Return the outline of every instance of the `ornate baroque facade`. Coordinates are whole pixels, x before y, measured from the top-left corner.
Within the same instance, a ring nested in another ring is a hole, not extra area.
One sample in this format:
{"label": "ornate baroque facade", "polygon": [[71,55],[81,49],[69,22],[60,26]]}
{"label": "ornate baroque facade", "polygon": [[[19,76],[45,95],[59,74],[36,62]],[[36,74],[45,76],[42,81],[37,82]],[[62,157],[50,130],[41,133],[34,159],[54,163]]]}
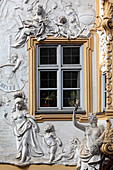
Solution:
{"label": "ornate baroque facade", "polygon": [[0,168],[3,169],[29,169],[52,169],[67,170],[80,169],[112,169],[113,141],[113,64],[113,0],[88,0],[84,2],[81,0],[21,0],[14,1],[10,0],[0,0],[0,7],[0,62],[0,118],[1,122],[0,127]]}

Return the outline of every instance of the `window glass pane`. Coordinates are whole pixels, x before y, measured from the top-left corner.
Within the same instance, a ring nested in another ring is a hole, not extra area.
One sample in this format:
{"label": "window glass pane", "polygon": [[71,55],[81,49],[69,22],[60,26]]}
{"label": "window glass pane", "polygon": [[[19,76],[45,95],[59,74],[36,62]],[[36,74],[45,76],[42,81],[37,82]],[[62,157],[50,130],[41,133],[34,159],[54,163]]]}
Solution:
{"label": "window glass pane", "polygon": [[41,90],[40,93],[40,107],[57,107],[57,91],[55,90]]}
{"label": "window glass pane", "polygon": [[63,47],[63,64],[80,64],[80,48],[78,47]]}
{"label": "window glass pane", "polygon": [[57,88],[57,71],[40,71],[40,88]]}
{"label": "window glass pane", "polygon": [[80,72],[78,71],[63,71],[63,88],[80,88]]}
{"label": "window glass pane", "polygon": [[57,56],[56,58],[57,54],[57,49],[55,48],[50,47],[52,48],[42,48],[41,46],[40,51],[40,64],[46,64],[44,65],[49,64],[57,64]]}
{"label": "window glass pane", "polygon": [[74,107],[75,101],[76,103],[76,99],[79,99],[80,101],[80,90],[63,90],[63,107]]}

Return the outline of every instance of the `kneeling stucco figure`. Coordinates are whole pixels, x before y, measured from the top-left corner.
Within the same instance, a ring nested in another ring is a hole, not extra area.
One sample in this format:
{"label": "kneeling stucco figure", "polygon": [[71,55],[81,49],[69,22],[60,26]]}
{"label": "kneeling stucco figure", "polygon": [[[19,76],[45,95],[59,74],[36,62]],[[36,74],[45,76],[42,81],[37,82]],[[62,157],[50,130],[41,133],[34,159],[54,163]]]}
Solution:
{"label": "kneeling stucco figure", "polygon": [[75,108],[75,110],[73,112],[73,122],[74,126],[75,126],[81,130],[85,132],[85,137],[81,142],[79,149],[79,154],[81,165],[81,170],[86,170],[86,169],[90,170],[94,170],[99,169],[99,164],[102,158],[101,157],[100,147],[101,147],[103,141],[104,135],[104,129],[103,125],[97,126],[97,116],[92,113],[89,113],[88,119],[89,121],[89,125],[87,126],[83,125],[78,123],[76,119],[76,112],[78,108],[78,101],[76,101]]}
{"label": "kneeling stucco figure", "polygon": [[33,157],[33,154],[38,157],[39,156],[43,156],[43,153],[39,145],[37,138],[37,133],[39,133],[39,128],[36,121],[34,117],[28,114],[28,112],[26,104],[24,100],[22,92],[21,92],[14,95],[15,101],[12,113],[12,121],[9,121],[7,118],[7,114],[9,113],[5,112],[4,115],[5,119],[9,125],[13,126],[14,135],[16,136],[17,152],[16,158],[19,159],[20,159],[20,162],[18,163],[23,163],[31,158],[31,154]]}

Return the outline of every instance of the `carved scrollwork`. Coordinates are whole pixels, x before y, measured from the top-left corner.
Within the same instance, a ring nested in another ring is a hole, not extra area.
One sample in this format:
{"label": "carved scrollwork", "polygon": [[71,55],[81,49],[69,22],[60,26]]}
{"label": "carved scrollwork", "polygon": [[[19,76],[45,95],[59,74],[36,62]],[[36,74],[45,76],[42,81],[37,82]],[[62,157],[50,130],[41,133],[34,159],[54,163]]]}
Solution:
{"label": "carved scrollwork", "polygon": [[113,6],[113,2],[109,0],[105,1],[106,0],[102,1],[102,2],[104,13],[102,24],[102,25],[105,30],[107,34],[110,33],[111,33],[112,21],[112,16]]}
{"label": "carved scrollwork", "polygon": [[104,33],[105,32],[103,27],[102,24],[102,18],[99,16],[98,16],[96,17],[98,21],[94,23],[94,26],[90,29],[90,33],[92,31],[97,31],[97,30],[102,32],[103,35]]}
{"label": "carved scrollwork", "polygon": [[103,153],[108,155],[109,153],[110,155],[113,154],[113,128],[111,128],[111,124],[112,125],[110,120],[107,120],[107,125],[105,133],[105,138],[104,136],[103,144],[101,148],[101,150]]}

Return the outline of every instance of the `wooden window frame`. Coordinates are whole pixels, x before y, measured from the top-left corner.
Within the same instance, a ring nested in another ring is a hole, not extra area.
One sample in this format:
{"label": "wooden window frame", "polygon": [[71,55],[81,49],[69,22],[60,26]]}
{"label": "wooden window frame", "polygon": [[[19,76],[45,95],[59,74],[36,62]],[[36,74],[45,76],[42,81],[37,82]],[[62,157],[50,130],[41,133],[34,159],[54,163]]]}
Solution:
{"label": "wooden window frame", "polygon": [[93,42],[93,36],[91,36],[87,38],[78,38],[73,40],[69,40],[63,37],[57,38],[51,36],[44,40],[38,42],[36,38],[34,36],[30,36],[28,41],[27,42],[27,49],[29,53],[29,112],[30,114],[35,116],[35,117],[38,122],[49,121],[68,121],[72,120],[72,114],[65,113],[65,111],[62,113],[59,112],[59,114],[56,113],[52,114],[48,112],[48,113],[35,114],[36,110],[36,46],[39,44],[78,44],[82,44],[83,45],[84,57],[84,108],[86,112],[84,114],[80,114],[78,117],[80,121],[82,121],[86,122],[87,120],[87,115],[91,112],[92,112],[93,107],[92,104],[92,60]]}

